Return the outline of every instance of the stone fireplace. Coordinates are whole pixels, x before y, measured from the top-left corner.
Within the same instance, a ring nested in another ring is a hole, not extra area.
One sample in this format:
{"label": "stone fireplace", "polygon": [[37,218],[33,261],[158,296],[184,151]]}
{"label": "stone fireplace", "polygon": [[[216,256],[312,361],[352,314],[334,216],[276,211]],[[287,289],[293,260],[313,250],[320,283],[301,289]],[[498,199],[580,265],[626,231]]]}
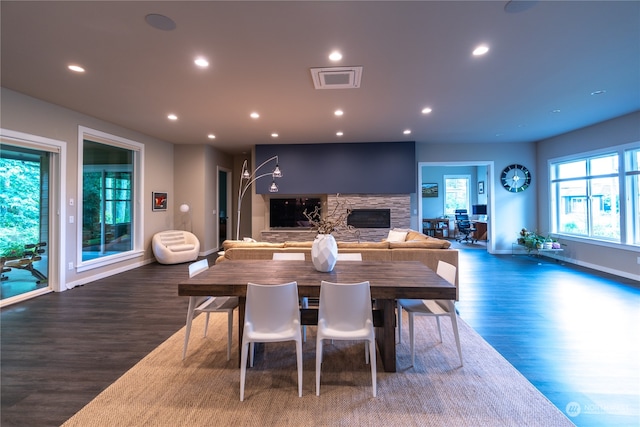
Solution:
{"label": "stone fireplace", "polygon": [[[348,202],[349,207],[360,214],[368,214],[369,218],[360,223],[355,232],[339,231],[333,233],[337,241],[379,241],[387,237],[389,230],[393,228],[409,228],[411,219],[410,210],[410,194],[340,194],[338,199],[336,194],[328,194],[323,202],[323,215],[335,211],[338,202]],[[261,231],[261,240],[270,242],[279,243],[287,241],[309,241],[314,239],[316,233],[308,229],[304,228],[299,230],[293,229],[270,229]],[[378,221],[383,220],[388,213],[388,225]]]}

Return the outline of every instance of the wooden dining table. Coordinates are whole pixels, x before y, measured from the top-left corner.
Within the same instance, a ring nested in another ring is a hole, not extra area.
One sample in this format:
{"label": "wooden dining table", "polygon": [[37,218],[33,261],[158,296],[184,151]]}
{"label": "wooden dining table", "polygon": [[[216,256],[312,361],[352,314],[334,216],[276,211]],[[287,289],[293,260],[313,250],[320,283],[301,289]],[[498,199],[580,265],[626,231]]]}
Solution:
{"label": "wooden dining table", "polygon": [[[297,282],[299,297],[319,298],[320,286],[322,280],[338,283],[353,283],[369,281],[373,303],[374,324],[376,328],[376,339],[384,370],[388,372],[396,372],[395,328],[396,324],[395,303],[397,299],[437,299],[454,300],[456,296],[456,288],[419,261],[338,261],[332,272],[318,272],[310,261],[250,260],[229,260],[217,264],[192,278],[186,279],[178,284],[178,296],[238,296],[240,302],[239,307],[238,342],[242,343],[247,282],[267,285]],[[317,324],[317,309],[301,309],[301,323],[305,325]]]}

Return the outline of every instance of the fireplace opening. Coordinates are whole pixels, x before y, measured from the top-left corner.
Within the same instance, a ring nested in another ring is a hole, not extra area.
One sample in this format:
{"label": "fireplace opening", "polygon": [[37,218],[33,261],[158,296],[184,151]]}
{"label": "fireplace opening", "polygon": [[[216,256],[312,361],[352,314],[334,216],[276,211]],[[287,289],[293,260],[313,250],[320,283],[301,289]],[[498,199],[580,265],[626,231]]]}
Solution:
{"label": "fireplace opening", "polygon": [[390,228],[390,209],[353,209],[347,220],[347,224],[356,228]]}

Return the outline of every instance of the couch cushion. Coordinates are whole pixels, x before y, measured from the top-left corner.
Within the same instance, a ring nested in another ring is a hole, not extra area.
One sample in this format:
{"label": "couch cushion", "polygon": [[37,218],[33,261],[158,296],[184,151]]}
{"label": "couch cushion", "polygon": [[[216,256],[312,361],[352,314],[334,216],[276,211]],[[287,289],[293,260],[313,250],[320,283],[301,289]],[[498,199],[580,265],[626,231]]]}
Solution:
{"label": "couch cushion", "polygon": [[235,240],[224,240],[223,245],[224,250],[232,248],[259,248],[263,247],[272,248],[284,248],[284,243],[255,242],[247,242]]}
{"label": "couch cushion", "polygon": [[432,238],[432,239],[397,242],[389,242],[390,249],[410,249],[408,248],[417,249],[447,249],[451,246],[450,242],[445,240],[437,239]]}
{"label": "couch cushion", "polygon": [[175,252],[189,251],[194,250],[195,246],[196,245],[190,244],[185,244],[177,244],[167,245],[167,247],[170,251]]}
{"label": "couch cushion", "polygon": [[184,233],[180,231],[175,232],[160,232],[159,236],[161,243],[166,246],[181,244],[185,243]]}
{"label": "couch cushion", "polygon": [[385,241],[379,242],[337,242],[338,246],[338,249],[389,249],[389,242]]}
{"label": "couch cushion", "polygon": [[287,241],[283,244],[285,248],[311,248],[313,243],[313,241]]}
{"label": "couch cushion", "polygon": [[426,235],[414,230],[409,230],[406,237],[405,241],[415,241],[425,240],[430,236],[426,236]]}

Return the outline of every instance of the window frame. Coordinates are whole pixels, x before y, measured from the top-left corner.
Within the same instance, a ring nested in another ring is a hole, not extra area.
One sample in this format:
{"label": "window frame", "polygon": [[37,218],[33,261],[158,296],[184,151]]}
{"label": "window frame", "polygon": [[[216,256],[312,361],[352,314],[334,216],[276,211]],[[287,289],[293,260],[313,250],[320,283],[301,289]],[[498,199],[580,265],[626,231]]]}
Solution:
{"label": "window frame", "polygon": [[[629,156],[640,148],[640,141],[617,146],[550,159],[547,162],[549,176],[548,180],[550,200],[549,209],[549,222],[552,235],[561,237],[568,240],[583,241],[604,246],[617,247],[617,248],[626,246],[637,249],[640,245],[640,240],[635,239],[630,230],[638,229],[640,212],[635,212],[634,202],[638,207],[638,200],[631,200],[634,196],[631,191],[630,181],[628,177],[636,174],[640,175],[640,171],[629,171]],[[591,231],[593,226],[591,217],[586,216],[588,235],[573,234],[559,231],[559,224],[560,216],[558,211],[562,206],[559,202],[559,195],[558,186],[560,182],[576,180],[587,180],[587,189],[589,193],[589,181],[605,177],[613,177],[618,179],[619,217],[619,227],[620,235],[619,240],[594,236]],[[584,176],[567,178],[556,178],[557,165],[564,163],[574,162],[583,160],[587,161],[603,157],[609,155],[616,155],[618,162],[618,174],[588,175],[588,169]]]}
{"label": "window frame", "polygon": [[472,192],[471,182],[472,176],[469,174],[450,174],[446,175],[443,175],[443,213],[453,219],[455,212],[447,213],[447,180],[452,179],[463,179],[467,181],[466,201],[467,205],[467,211],[469,215],[471,215],[472,199],[473,201]]}
{"label": "window frame", "polygon": [[[77,228],[76,251],[76,272],[82,272],[110,265],[127,260],[142,257],[144,253],[143,242],[144,207],[143,198],[144,156],[144,144],[121,137],[86,127],[78,126],[78,186],[76,210],[77,214],[76,224]],[[84,203],[83,198],[83,176],[84,172],[83,151],[84,139],[109,146],[131,150],[133,154],[133,184],[131,190],[132,210],[131,214],[132,240],[132,249],[122,252],[88,260],[82,260],[82,243]]]}

